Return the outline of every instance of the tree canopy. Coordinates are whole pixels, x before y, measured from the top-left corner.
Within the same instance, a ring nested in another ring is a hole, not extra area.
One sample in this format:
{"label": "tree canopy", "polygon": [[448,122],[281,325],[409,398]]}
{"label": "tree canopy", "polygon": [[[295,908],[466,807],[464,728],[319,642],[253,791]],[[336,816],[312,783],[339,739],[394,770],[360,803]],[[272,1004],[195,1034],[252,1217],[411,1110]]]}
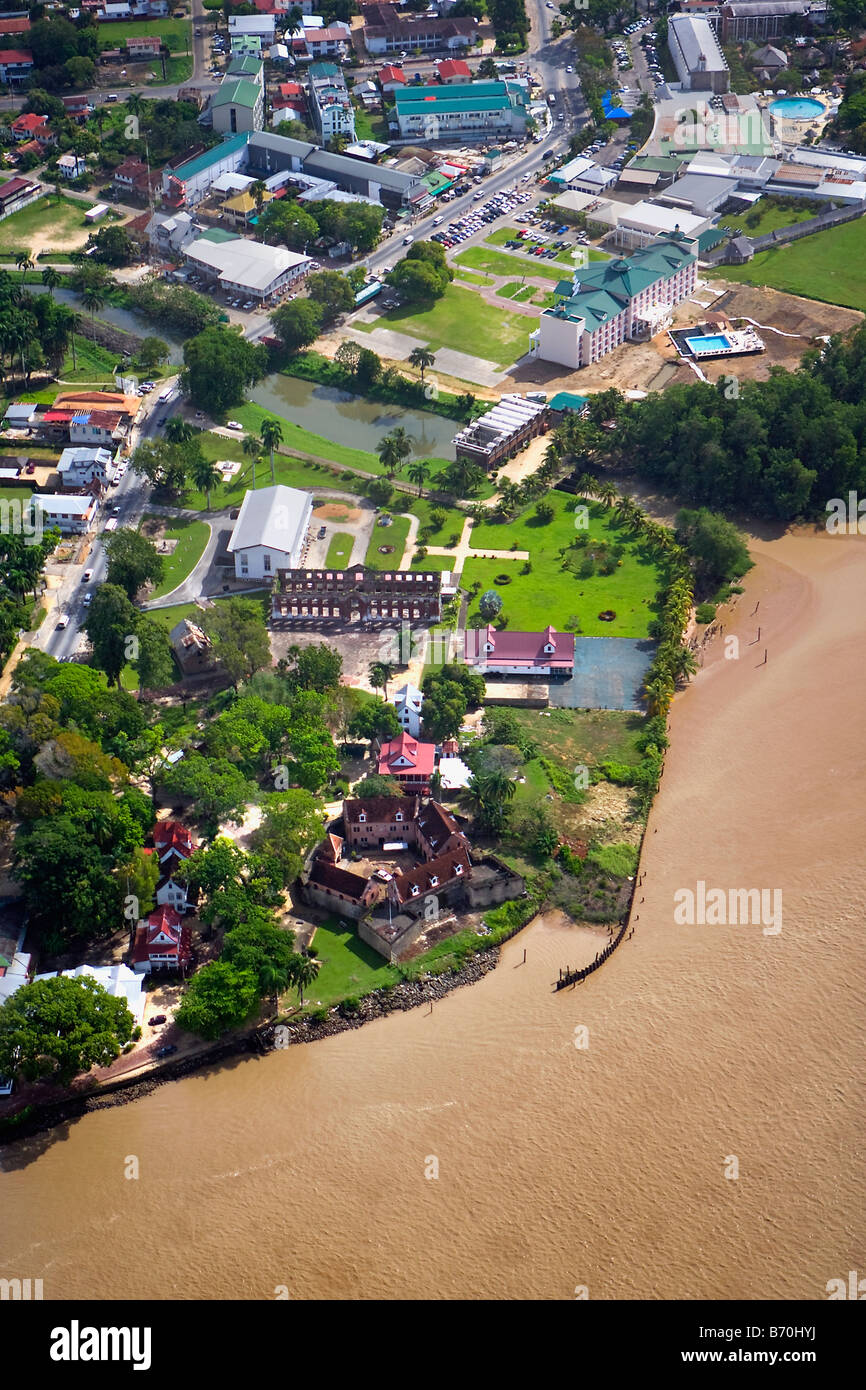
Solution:
{"label": "tree canopy", "polygon": [[93,1065],[108,1066],[119,1054],[122,1046],[130,1040],[135,1022],[124,1000],[113,996],[99,983],[88,977],[58,976],[22,985],[0,1008],[0,1074],[7,1076],[19,1075],[30,1081],[43,1079],[68,1084],[78,1073],[88,1071]]}

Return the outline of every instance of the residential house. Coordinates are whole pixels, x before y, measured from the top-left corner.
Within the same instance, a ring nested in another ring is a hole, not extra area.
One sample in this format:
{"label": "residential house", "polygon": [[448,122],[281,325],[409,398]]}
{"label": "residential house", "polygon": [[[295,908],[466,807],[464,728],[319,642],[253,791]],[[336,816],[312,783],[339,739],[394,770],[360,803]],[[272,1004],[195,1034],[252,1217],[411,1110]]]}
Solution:
{"label": "residential house", "polygon": [[79,94],[62,98],[67,117],[72,121],[79,124],[86,121],[93,110],[92,102],[86,94]]}
{"label": "residential house", "polygon": [[85,157],[70,153],[65,153],[58,158],[57,163],[58,172],[63,179],[72,180],[82,176],[87,172],[87,163]]}
{"label": "residential house", "polygon": [[297,565],[309,529],[313,500],[310,493],[281,485],[246,492],[227,549],[235,562],[236,578],[273,579],[279,570]]}
{"label": "residential house", "polygon": [[171,906],[165,906],[157,909],[148,916],[147,921],[138,925],[132,953],[133,970],[139,974],[146,974],[158,969],[183,970],[192,957],[190,928],[184,925],[180,916]]}
{"label": "residential house", "polygon": [[55,493],[33,493],[32,498],[32,505],[40,509],[45,527],[56,527],[64,534],[82,534],[87,532],[95,522],[99,508],[99,498],[95,496],[67,495]]}
{"label": "residential house", "polygon": [[421,741],[402,732],[399,736],[383,744],[379,753],[377,772],[381,776],[395,776],[406,791],[418,792],[424,795],[429,794],[429,782],[435,766],[435,744]]}
{"label": "residential house", "polygon": [[142,36],[132,36],[126,39],[125,44],[130,61],[146,61],[150,58],[160,56],[162,41],[158,35],[144,35]]}
{"label": "residential house", "polygon": [[137,1026],[141,1023],[147,1001],[141,976],[122,963],[117,965],[95,967],[88,965],[83,965],[70,969],[36,975],[35,981],[43,981],[59,976],[77,978],[90,978],[107,990],[112,997],[123,999]]}
{"label": "residential house", "polygon": [[211,640],[203,630],[186,617],[174,626],[169,633],[169,639],[179,666],[185,676],[209,671],[214,665]]}
{"label": "residential house", "polygon": [[157,821],[152,832],[156,852],[162,874],[171,876],[184,865],[197,848],[197,843],[191,831],[179,821],[171,819]]}
{"label": "residential house", "polygon": [[230,38],[251,36],[256,37],[264,44],[271,45],[275,42],[275,32],[276,20],[273,14],[258,14],[251,16],[243,16],[229,15],[229,32]]}
{"label": "residential house", "polygon": [[25,16],[19,16],[10,18],[0,19],[0,36],[4,37],[12,34],[16,35],[28,33],[31,27],[31,22],[29,18]]}
{"label": "residential house", "polygon": [[151,191],[155,193],[162,181],[162,173],[155,171],[149,173],[146,163],[136,156],[130,156],[114,170],[112,182],[115,190],[120,197],[148,199]]}
{"label": "residential house", "polygon": [[47,115],[40,115],[31,112],[22,114],[13,120],[10,127],[15,142],[29,141],[38,138],[45,140],[52,138]]}
{"label": "residential house", "polygon": [[389,93],[407,85],[407,79],[402,69],[395,65],[387,64],[378,71],[377,78],[383,91]]}
{"label": "residential house", "polygon": [[324,144],[337,137],[344,136],[350,141],[355,141],[354,109],[342,73],[334,63],[316,62],[311,65],[309,72],[311,107],[316,128]]}
{"label": "residential house", "polygon": [[442,84],[468,83],[473,79],[470,67],[463,59],[448,59],[436,60],[435,66],[439,80]]}
{"label": "residential house", "polygon": [[334,57],[341,59],[345,57],[351,45],[351,30],[348,24],[335,21],[330,26],[310,27],[305,23],[304,30],[304,40],[306,51],[313,61],[319,61],[325,58]]}
{"label": "residential house", "polygon": [[573,633],[559,633],[551,625],[541,632],[499,631],[490,626],[486,628],[467,630],[464,635],[464,660],[482,675],[514,675],[571,676],[574,670],[575,652],[575,638]]}
{"label": "residential house", "polygon": [[62,487],[66,490],[78,490],[97,482],[104,488],[112,475],[112,464],[113,456],[110,450],[104,448],[68,447],[62,451],[57,467]]}
{"label": "residential house", "polygon": [[419,737],[421,730],[421,714],[424,695],[419,689],[407,682],[404,686],[394,692],[390,702],[395,708],[403,730],[414,737]]}
{"label": "residential house", "polygon": [[19,89],[26,85],[30,78],[33,70],[33,59],[30,51],[19,49],[0,49],[0,82],[13,89]]}

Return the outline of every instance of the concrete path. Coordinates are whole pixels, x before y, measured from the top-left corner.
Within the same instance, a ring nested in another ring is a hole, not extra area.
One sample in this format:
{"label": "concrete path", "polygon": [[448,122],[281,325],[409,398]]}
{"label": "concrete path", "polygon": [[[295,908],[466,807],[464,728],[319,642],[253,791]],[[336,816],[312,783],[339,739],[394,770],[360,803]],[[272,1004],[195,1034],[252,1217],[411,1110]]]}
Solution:
{"label": "concrete path", "polygon": [[529,552],[518,550],[475,549],[470,543],[472,528],[471,519],[467,519],[464,524],[460,539],[456,548],[452,550],[443,547],[427,546],[429,555],[446,556],[453,560],[452,571],[455,575],[461,575],[467,559],[476,558],[490,558],[508,561],[513,560],[526,560],[530,558]]}
{"label": "concrete path", "polygon": [[410,569],[420,525],[420,520],[416,515],[409,513],[402,513],[401,516],[406,516],[409,521],[409,528],[401,562],[399,567],[406,570]]}

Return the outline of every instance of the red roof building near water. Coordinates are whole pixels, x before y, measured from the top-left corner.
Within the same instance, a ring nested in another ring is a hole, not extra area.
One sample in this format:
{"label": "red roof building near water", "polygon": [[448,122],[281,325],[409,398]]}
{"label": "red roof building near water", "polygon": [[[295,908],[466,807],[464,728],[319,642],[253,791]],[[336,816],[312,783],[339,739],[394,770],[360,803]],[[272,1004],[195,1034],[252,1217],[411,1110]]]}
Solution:
{"label": "red roof building near water", "polygon": [[133,968],[141,970],[156,968],[179,968],[189,961],[191,954],[191,933],[189,927],[183,925],[181,916],[169,905],[157,909],[148,916],[146,923],[141,923],[137,929],[132,955]]}
{"label": "red roof building near water", "polygon": [[464,635],[464,660],[480,670],[508,674],[573,674],[575,659],[575,638],[573,633],[559,633],[550,625],[542,632],[500,631],[491,626],[486,628],[467,630]]}

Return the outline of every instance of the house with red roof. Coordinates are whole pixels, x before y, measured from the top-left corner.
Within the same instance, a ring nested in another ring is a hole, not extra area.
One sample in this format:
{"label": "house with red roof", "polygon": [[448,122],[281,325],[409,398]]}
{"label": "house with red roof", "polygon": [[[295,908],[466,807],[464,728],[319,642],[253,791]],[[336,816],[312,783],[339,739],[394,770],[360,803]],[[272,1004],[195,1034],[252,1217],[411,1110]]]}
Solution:
{"label": "house with red roof", "polygon": [[[48,116],[30,112],[21,114],[12,122],[10,128],[15,141],[28,141],[38,137],[44,138],[50,134]],[[0,53],[0,63],[4,55]]]}
{"label": "house with red roof", "polygon": [[28,81],[33,69],[33,60],[31,51],[20,49],[0,49],[0,81],[11,88],[20,88]]}
{"label": "house with red roof", "polygon": [[25,17],[12,18],[0,19],[0,35],[28,33],[31,27],[31,22],[29,18]]}
{"label": "house with red roof", "polygon": [[188,860],[197,848],[197,843],[191,831],[180,822],[175,820],[165,820],[156,822],[153,831],[153,840],[162,875],[171,875]]}
{"label": "house with red roof", "polygon": [[429,782],[435,766],[435,744],[423,742],[405,733],[383,744],[380,748],[377,771],[379,776],[394,776],[406,790],[429,794]]}
{"label": "house with red roof", "polygon": [[402,908],[414,900],[432,895],[438,900],[447,899],[450,891],[462,886],[472,875],[472,867],[466,847],[460,846],[391,879],[387,886],[388,897],[394,905]]}
{"label": "house with red roof", "polygon": [[191,960],[191,932],[189,927],[184,925],[179,914],[172,907],[160,907],[149,915],[146,921],[138,924],[132,954],[132,967],[135,972],[141,974],[160,969],[182,970]]}
{"label": "house with red roof", "polygon": [[21,177],[15,177],[0,186],[0,220],[19,210],[43,195],[45,191],[43,187],[34,181]]}
{"label": "house with red roof", "polygon": [[407,79],[402,69],[396,65],[387,64],[376,74],[383,92],[389,92],[407,85]]}
{"label": "house with red roof", "polygon": [[446,84],[471,82],[472,78],[471,70],[466,62],[460,59],[450,59],[438,60],[435,65],[440,82]]}
{"label": "house with red roof", "polygon": [[485,628],[468,630],[464,633],[464,661],[483,675],[512,675],[571,676],[574,670],[575,652],[575,638],[573,633],[559,633],[551,625],[541,632],[498,631],[492,625]]}

